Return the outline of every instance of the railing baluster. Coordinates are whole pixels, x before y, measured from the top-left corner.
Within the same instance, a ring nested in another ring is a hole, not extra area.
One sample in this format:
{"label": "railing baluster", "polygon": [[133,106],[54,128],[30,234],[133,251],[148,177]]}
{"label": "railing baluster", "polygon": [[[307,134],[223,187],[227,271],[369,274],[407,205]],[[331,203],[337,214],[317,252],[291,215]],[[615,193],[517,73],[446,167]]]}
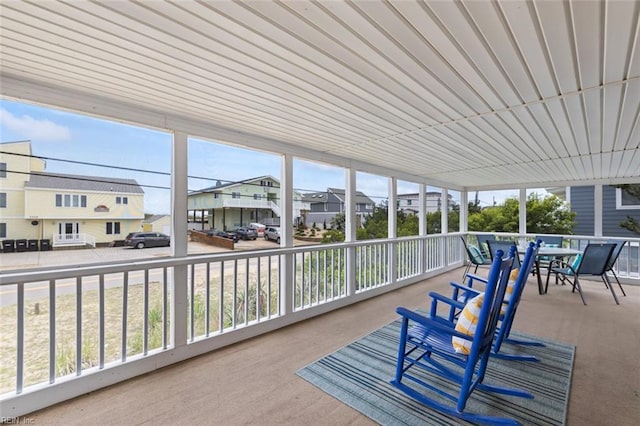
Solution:
{"label": "railing baluster", "polygon": [[235,330],[237,323],[237,318],[236,313],[237,313],[238,283],[238,260],[234,259],[233,291],[232,312],[232,326]]}
{"label": "railing baluster", "polygon": [[163,313],[162,340],[162,345],[163,349],[167,349],[168,345],[168,336],[169,328],[168,330],[169,320],[168,292],[168,274],[167,267],[163,267],[163,283],[162,298]]}
{"label": "railing baluster", "polygon": [[76,277],[76,376],[81,375],[82,371],[82,277]]}
{"label": "railing baluster", "polygon": [[22,393],[24,381],[24,329],[25,325],[24,308],[24,283],[18,283],[16,288],[17,294],[17,345],[16,392],[18,394]]}
{"label": "railing baluster", "polygon": [[105,300],[104,294],[105,286],[104,274],[100,274],[99,277],[99,368],[102,369],[104,368],[105,358]]}
{"label": "railing baluster", "polygon": [[149,322],[149,269],[144,269],[144,275],[143,292],[144,290],[143,299],[143,355],[147,356],[148,350],[148,344]]}
{"label": "railing baluster", "polygon": [[122,308],[122,327],[121,358],[122,362],[125,362],[127,357],[127,328],[128,306],[128,294],[129,276],[129,272],[125,271],[123,275]]}
{"label": "railing baluster", "polygon": [[211,265],[209,261],[205,265],[206,269],[205,274],[205,299],[206,297],[205,304],[205,335],[208,337],[210,334],[210,269]]}
{"label": "railing baluster", "polygon": [[195,339],[195,314],[194,310],[195,304],[195,263],[190,266],[190,281],[189,285],[190,293],[190,308],[189,312],[190,324],[190,340],[192,343]]}
{"label": "railing baluster", "polygon": [[262,258],[258,256],[257,261],[257,269],[256,274],[257,272],[256,295],[256,312],[255,314],[257,322],[261,319],[261,297],[262,293],[261,278],[261,268]]}
{"label": "railing baluster", "polygon": [[271,318],[271,295],[272,273],[271,269],[272,260],[272,256],[270,255],[268,256],[267,279],[267,296],[268,294],[267,301],[267,318]]}
{"label": "railing baluster", "polygon": [[249,285],[249,260],[247,257],[245,260],[245,281],[244,290],[245,294],[244,299],[244,305],[243,309],[244,313],[244,323],[246,326],[249,322],[249,309],[250,295],[249,290],[250,292]]}
{"label": "railing baluster", "polygon": [[222,333],[224,329],[224,265],[225,261],[220,261],[220,274],[219,295],[219,299],[218,303],[219,307],[218,317],[219,327],[219,333]]}
{"label": "railing baluster", "polygon": [[[56,370],[56,284],[55,280],[49,280],[49,383],[51,384],[55,382]],[[18,330],[20,330],[19,326]]]}

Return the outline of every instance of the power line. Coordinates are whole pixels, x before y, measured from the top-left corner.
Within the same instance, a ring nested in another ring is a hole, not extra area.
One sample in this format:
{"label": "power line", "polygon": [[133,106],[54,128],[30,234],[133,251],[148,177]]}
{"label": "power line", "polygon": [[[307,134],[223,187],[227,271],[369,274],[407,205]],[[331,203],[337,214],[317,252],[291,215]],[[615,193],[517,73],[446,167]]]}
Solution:
{"label": "power line", "polygon": [[[152,170],[132,168],[128,167],[102,164],[84,161],[72,160],[30,154],[26,154],[3,151],[0,151],[0,154],[12,155],[22,157],[51,161],[106,168],[120,170],[146,173],[167,176],[171,176],[172,173]],[[254,186],[263,188],[266,186],[254,183],[242,181],[234,181],[201,176],[188,175],[189,178],[215,182],[225,182],[225,186],[242,183],[249,186]],[[116,182],[100,179],[88,178],[74,178],[70,176],[59,176],[52,173],[50,176],[61,177],[72,180],[82,180],[102,183],[121,184],[121,182]],[[137,184],[141,187],[168,190],[172,187],[143,184]],[[188,189],[189,192],[214,192],[218,186],[201,189]],[[325,190],[314,190],[298,188],[293,189],[301,193],[312,192],[328,192]],[[368,198],[382,200],[388,199],[388,197],[380,196],[374,196],[364,195]],[[29,172],[10,171],[12,173],[33,174]],[[244,197],[253,198],[253,195],[240,195]],[[47,176],[47,173],[37,173],[38,175]],[[267,187],[279,189],[279,186]]]}

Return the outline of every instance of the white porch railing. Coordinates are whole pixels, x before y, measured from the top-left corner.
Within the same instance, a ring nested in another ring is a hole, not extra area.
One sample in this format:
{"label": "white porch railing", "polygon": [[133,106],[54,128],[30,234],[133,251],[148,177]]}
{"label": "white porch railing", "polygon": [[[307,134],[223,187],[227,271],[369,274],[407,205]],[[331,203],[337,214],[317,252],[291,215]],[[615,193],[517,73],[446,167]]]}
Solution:
{"label": "white porch railing", "polygon": [[83,233],[78,233],[74,234],[54,234],[52,240],[52,247],[69,246],[81,246],[90,245],[95,248],[96,244],[95,237],[89,234]]}
{"label": "white porch railing", "polygon": [[[87,266],[10,272],[0,275],[0,287],[4,293],[15,292],[15,318],[3,318],[4,327],[15,332],[9,358],[1,360],[11,378],[0,383],[0,408],[4,416],[14,417],[224,346],[384,293],[460,266],[463,260],[459,234],[451,234],[300,247],[284,249],[227,253]],[[186,294],[186,304],[181,306],[181,294]]]}
{"label": "white porch railing", "polygon": [[[461,266],[466,259],[458,232],[451,234],[296,247],[284,249],[226,253],[105,264],[96,266],[62,267],[0,273],[0,288],[5,298],[14,295],[16,304],[2,320],[2,333],[11,332],[10,349],[2,351],[3,378],[0,382],[0,410],[6,417],[15,417],[203,353],[381,294]],[[640,283],[638,245],[640,239],[632,239],[619,258],[617,269],[621,278]],[[572,245],[583,244],[594,237],[566,236]],[[499,234],[510,238],[526,238],[534,235]]]}

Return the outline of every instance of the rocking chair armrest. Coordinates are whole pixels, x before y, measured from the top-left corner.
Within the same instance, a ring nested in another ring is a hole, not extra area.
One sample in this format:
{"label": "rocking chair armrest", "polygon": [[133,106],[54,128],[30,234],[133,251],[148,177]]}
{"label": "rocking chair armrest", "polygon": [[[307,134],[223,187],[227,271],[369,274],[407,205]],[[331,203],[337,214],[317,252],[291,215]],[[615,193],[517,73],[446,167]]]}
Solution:
{"label": "rocking chair armrest", "polygon": [[466,284],[466,287],[473,287],[474,282],[478,282],[484,285],[488,284],[488,279],[474,274],[469,273],[465,276],[468,280]]}
{"label": "rocking chair armrest", "polygon": [[397,307],[396,312],[404,318],[415,322],[421,325],[426,329],[453,336],[459,337],[467,340],[472,341],[473,337],[455,330],[455,328],[450,325],[422,315],[416,312],[403,307]]}
{"label": "rocking chair armrest", "polygon": [[478,289],[467,286],[466,285],[455,282],[450,282],[450,284],[454,289],[454,294],[453,299],[458,300],[457,296],[460,291],[467,293],[471,293],[467,295],[466,294],[465,300],[466,300],[470,297],[474,297],[483,292]]}
{"label": "rocking chair armrest", "polygon": [[457,315],[458,312],[464,308],[465,303],[448,297],[435,292],[430,292],[429,295],[432,299],[431,303],[431,307],[430,314],[431,318],[438,318],[439,316],[437,312],[438,308],[438,302],[441,302],[449,306],[449,310],[448,317],[447,321],[452,322]]}

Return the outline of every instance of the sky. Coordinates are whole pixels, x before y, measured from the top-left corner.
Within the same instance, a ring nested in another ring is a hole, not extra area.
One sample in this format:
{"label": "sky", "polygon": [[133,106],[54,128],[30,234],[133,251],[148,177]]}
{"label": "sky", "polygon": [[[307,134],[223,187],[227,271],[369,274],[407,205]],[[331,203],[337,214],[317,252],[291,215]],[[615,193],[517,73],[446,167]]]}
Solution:
{"label": "sky", "polygon": [[[145,213],[165,214],[170,212],[170,174],[171,137],[169,133],[34,105],[0,99],[0,142],[31,140],[33,156],[46,157],[46,172],[135,179],[145,190]],[[212,186],[219,180],[223,183],[267,175],[280,179],[281,160],[279,155],[249,150],[194,138],[189,139],[189,190],[196,190]],[[325,191],[328,187],[345,188],[345,170],[336,166],[295,158],[293,164],[293,189],[303,192]],[[362,172],[356,172],[356,190],[363,192],[377,204],[387,200],[388,194],[388,181],[386,177]],[[486,191],[479,194],[481,205],[486,206],[502,202],[507,197],[518,196],[518,191]],[[398,180],[398,194],[418,192],[418,184]],[[456,191],[449,192],[458,203],[461,195]],[[90,165],[65,162],[60,160],[94,164]],[[427,191],[438,191],[439,188],[427,187]],[[141,171],[124,170],[120,168],[134,169]]]}

